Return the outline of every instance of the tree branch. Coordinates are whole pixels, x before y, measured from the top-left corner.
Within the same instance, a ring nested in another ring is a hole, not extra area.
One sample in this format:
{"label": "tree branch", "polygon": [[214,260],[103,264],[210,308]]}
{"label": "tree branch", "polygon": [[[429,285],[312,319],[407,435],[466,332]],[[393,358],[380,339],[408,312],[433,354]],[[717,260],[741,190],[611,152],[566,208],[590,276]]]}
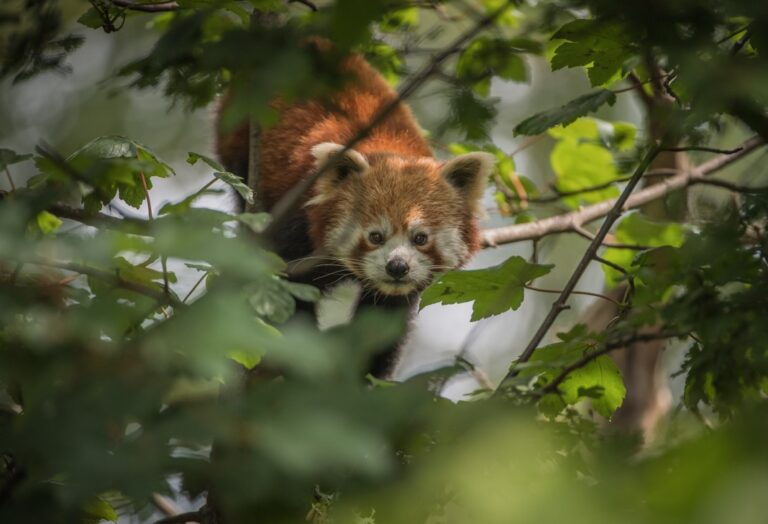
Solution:
{"label": "tree branch", "polygon": [[662,151],[675,152],[700,151],[705,152],[709,152],[730,155],[739,152],[743,148],[739,147],[732,149],[724,149],[702,146],[680,146],[678,147],[666,147],[662,149]]}
{"label": "tree branch", "polygon": [[303,196],[328,169],[342,158],[353,147],[369,135],[371,131],[396,109],[399,105],[419,88],[433,75],[438,72],[444,61],[463,48],[464,44],[490,25],[513,4],[515,0],[507,0],[497,9],[480,19],[468,30],[455,39],[452,43],[436,55],[417,73],[408,80],[399,90],[397,96],[378,110],[372,119],[347,142],[343,148],[328,158],[325,163],[308,176],[295,185],[278,201],[270,211],[272,215],[272,221],[263,234],[267,238],[273,238],[284,222],[299,206]]}
{"label": "tree branch", "polygon": [[154,13],[172,11],[179,9],[179,5],[176,1],[172,1],[153,3],[144,3],[132,0],[110,0],[111,3],[117,7],[141,12]]}
{"label": "tree branch", "polygon": [[[588,247],[571,276],[565,285],[562,292],[552,305],[548,314],[516,362],[521,363],[528,361],[534,351],[539,345],[560,313],[565,309],[567,301],[587,267],[593,259],[610,229],[623,212],[625,203],[647,169],[660,150],[659,145],[653,145],[640,162],[627,185],[608,211],[604,221],[594,239]],[[511,374],[517,373],[513,366]]]}
{"label": "tree branch", "polygon": [[[552,234],[570,232],[576,232],[577,228],[607,215],[618,200],[610,199],[578,210],[528,223],[511,225],[483,230],[481,242],[484,248],[521,241],[539,239]],[[741,149],[735,154],[718,156],[689,170],[670,177],[657,184],[644,188],[628,198],[623,206],[623,210],[634,209],[661,198],[674,191],[707,180],[705,177],[724,168],[765,144],[761,137],[753,137],[742,144]]]}

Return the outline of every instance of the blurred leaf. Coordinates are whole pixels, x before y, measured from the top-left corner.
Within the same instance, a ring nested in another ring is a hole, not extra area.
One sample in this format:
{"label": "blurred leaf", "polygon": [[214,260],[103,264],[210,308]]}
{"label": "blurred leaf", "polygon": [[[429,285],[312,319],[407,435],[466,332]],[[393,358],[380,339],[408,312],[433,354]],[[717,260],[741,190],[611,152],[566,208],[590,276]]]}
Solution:
{"label": "blurred leaf", "polygon": [[407,30],[413,28],[419,24],[419,11],[417,7],[411,7],[387,12],[379,24],[380,29],[385,32],[390,32]]}
{"label": "blurred leaf", "polygon": [[[680,224],[655,222],[639,213],[632,213],[621,220],[618,225],[614,234],[617,243],[644,246],[651,248],[666,246],[679,247],[684,241],[684,231]],[[622,267],[631,274],[637,272],[637,268],[633,266],[633,260],[636,255],[636,251],[625,249],[607,248],[602,257]],[[603,265],[607,285],[614,286],[624,280],[624,275],[609,266]]]}
{"label": "blurred leaf", "polygon": [[619,74],[624,63],[632,57],[637,50],[637,46],[631,42],[627,29],[618,23],[601,20],[574,20],[560,28],[553,36],[553,40],[567,40],[555,49],[555,54],[551,61],[553,71],[566,67],[586,66],[589,78],[592,86],[599,86],[611,82]]}
{"label": "blurred leaf", "polygon": [[488,96],[490,90],[491,76],[497,76],[503,79],[521,82],[527,81],[527,72],[525,63],[521,57],[517,54],[518,50],[512,41],[500,38],[480,37],[472,41],[462,52],[459,56],[456,67],[456,78],[471,84],[474,91],[483,96]]}
{"label": "blurred leaf", "polygon": [[448,272],[438,277],[432,285],[425,290],[421,297],[420,309],[435,303],[452,304],[474,302],[471,320],[475,321],[516,309],[522,304],[525,284],[550,272],[553,266],[549,265],[530,264],[520,257],[513,256],[500,265],[489,269],[457,271]]}
{"label": "blurred leaf", "polygon": [[396,85],[400,79],[404,72],[404,65],[403,60],[395,48],[383,42],[373,41],[364,49],[365,57],[391,85]]}
{"label": "blurred leaf", "polygon": [[86,514],[86,521],[96,523],[105,520],[112,522],[117,522],[119,517],[117,513],[114,509],[111,504],[100,498],[96,498],[86,504],[84,510]]}
{"label": "blurred leaf", "polygon": [[599,90],[579,97],[558,108],[537,114],[522,121],[514,129],[514,135],[538,135],[556,125],[567,125],[582,116],[595,111],[606,103],[613,106],[617,96],[609,90]]}
{"label": "blurred leaf", "polygon": [[468,89],[460,89],[452,93],[450,100],[451,113],[449,117],[441,126],[439,132],[443,132],[449,129],[459,130],[469,140],[487,140],[489,128],[494,121],[497,114],[496,103],[498,99],[481,99],[477,97]]}
{"label": "blurred leaf", "polygon": [[248,204],[252,204],[254,201],[254,196],[252,191],[244,182],[240,177],[228,172],[214,172],[213,175],[217,178],[223,181],[234,189]]}
{"label": "blurred leaf", "polygon": [[253,232],[258,233],[263,232],[271,220],[271,215],[267,213],[242,213],[235,217],[239,222],[249,227]]}
{"label": "blurred leaf", "polygon": [[198,161],[202,161],[210,167],[215,171],[221,172],[225,172],[226,170],[219,162],[212,158],[198,153],[190,152],[188,154],[187,162],[191,165],[195,165]]}
{"label": "blurred leaf", "polygon": [[34,156],[30,154],[18,154],[10,149],[0,148],[0,170],[5,170],[9,166],[14,164],[23,162],[32,158]]}
{"label": "blurred leaf", "polygon": [[[550,134],[561,138],[552,151],[550,159],[553,170],[557,177],[556,189],[561,192],[571,192],[606,184],[620,178],[611,153],[600,145],[586,141],[584,139],[597,138],[598,132],[596,123],[588,119],[580,119],[563,129],[553,128]],[[599,190],[586,192],[562,198],[562,202],[573,209],[585,203],[593,203],[618,196],[618,186],[611,185]]]}
{"label": "blurred leaf", "polygon": [[36,219],[36,223],[38,227],[43,234],[51,234],[58,230],[63,223],[59,218],[47,211],[42,211],[37,215]]}

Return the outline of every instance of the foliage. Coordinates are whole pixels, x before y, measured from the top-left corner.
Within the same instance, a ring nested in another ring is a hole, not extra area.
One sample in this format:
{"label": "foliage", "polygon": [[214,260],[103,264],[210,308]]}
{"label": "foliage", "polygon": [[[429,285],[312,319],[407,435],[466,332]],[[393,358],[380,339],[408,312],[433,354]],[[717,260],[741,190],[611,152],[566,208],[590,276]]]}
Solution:
{"label": "foliage", "polygon": [[[9,182],[0,196],[0,522],[97,522],[125,516],[148,520],[153,495],[205,496],[224,522],[490,522],[760,522],[766,512],[766,397],[768,393],[768,327],[762,320],[768,294],[768,201],[756,168],[749,169],[751,188],[721,182],[736,195],[705,220],[691,214],[683,224],[641,209],[620,218],[598,253],[608,284],[622,290],[613,321],[599,333],[578,322],[550,343],[538,344],[512,365],[497,390],[457,404],[438,397],[436,390],[468,367],[463,354],[453,367],[419,375],[401,384],[363,379],[370,357],[400,338],[406,321],[384,310],[362,311],[348,324],[320,332],[304,310],[321,296],[315,287],[289,280],[286,263],[271,251],[263,233],[271,218],[267,213],[226,213],[199,205],[212,186],[227,187],[253,202],[249,185],[204,153],[189,153],[187,163],[211,170],[204,187],[154,209],[148,192],[159,179],[182,176],[152,148],[133,138],[106,134],[65,156],[42,141],[34,154],[0,147],[0,170]],[[608,203],[619,195],[650,145],[715,144],[752,132],[768,139],[768,46],[761,30],[768,22],[768,9],[747,0],[651,3],[592,0],[537,2],[409,2],[341,0],[330,2],[179,0],[147,14],[124,2],[97,0],[75,9],[53,0],[12,3],[0,11],[1,77],[20,85],[40,73],[68,71],[67,56],[94,31],[135,31],[154,40],[141,59],[114,64],[123,89],[161,89],[169,100],[191,108],[207,106],[223,92],[232,99],[224,124],[231,128],[251,118],[266,126],[275,120],[272,101],[322,97],[344,83],[338,63],[349,51],[362,51],[393,85],[409,72],[434,82],[448,103],[432,138],[464,138],[450,152],[487,151],[496,156],[496,201],[509,222],[543,224],[555,214]],[[610,353],[635,341],[675,339],[685,383],[679,408],[649,453],[641,453],[638,439],[602,430],[631,393]],[[488,97],[494,82],[528,82],[534,61],[548,58],[552,70],[581,70],[594,90],[518,122],[513,133],[549,139],[552,183],[519,173],[512,153],[490,139],[499,100]],[[519,309],[530,293],[549,291],[533,283],[556,266],[515,255],[495,267],[442,273],[422,295],[420,305],[471,303],[474,324]],[[606,108],[632,91],[644,101],[647,121],[642,127],[606,119]],[[465,9],[484,20],[444,53],[421,49],[444,43],[430,25],[435,19],[455,32],[466,31]],[[37,174],[23,183],[15,171],[32,161]],[[115,201],[140,210],[129,216],[115,214]],[[333,50],[320,53],[317,37],[333,42]],[[522,347],[526,341],[498,340],[499,346]],[[84,36],[64,30],[76,20]],[[578,224],[589,238],[591,224]]]}

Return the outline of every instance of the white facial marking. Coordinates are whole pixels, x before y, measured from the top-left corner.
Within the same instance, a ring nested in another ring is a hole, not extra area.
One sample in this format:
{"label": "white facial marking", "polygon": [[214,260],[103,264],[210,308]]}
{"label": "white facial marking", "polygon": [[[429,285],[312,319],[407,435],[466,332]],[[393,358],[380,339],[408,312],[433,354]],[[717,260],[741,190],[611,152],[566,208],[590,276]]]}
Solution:
{"label": "white facial marking", "polygon": [[443,260],[444,265],[454,268],[458,267],[467,259],[469,252],[458,228],[454,227],[445,227],[436,231],[434,235],[437,248]]}
{"label": "white facial marking", "polygon": [[344,257],[349,256],[363,233],[362,229],[356,221],[349,218],[342,221],[335,227],[327,231],[324,244],[327,251],[335,256]]}

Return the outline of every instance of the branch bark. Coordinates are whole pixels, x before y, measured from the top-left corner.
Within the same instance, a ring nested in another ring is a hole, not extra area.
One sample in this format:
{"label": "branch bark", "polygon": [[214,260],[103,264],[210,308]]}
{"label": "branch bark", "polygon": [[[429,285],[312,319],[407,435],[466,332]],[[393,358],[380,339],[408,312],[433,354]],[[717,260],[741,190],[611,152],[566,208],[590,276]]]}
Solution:
{"label": "branch bark", "polygon": [[[608,215],[619,199],[611,199],[571,212],[528,223],[505,226],[483,230],[481,240],[483,247],[489,247],[526,240],[536,240],[555,233],[577,232],[583,225]],[[741,145],[739,151],[729,155],[721,155],[679,174],[641,190],[627,198],[620,209],[624,211],[640,207],[648,203],[659,199],[676,190],[699,183],[710,183],[705,177],[724,168],[765,144],[761,137],[752,137]]]}
{"label": "branch bark", "polygon": [[172,1],[152,3],[146,3],[130,0],[111,0],[111,3],[116,6],[122,8],[141,12],[154,13],[172,11],[179,9],[179,5],[176,1]]}

